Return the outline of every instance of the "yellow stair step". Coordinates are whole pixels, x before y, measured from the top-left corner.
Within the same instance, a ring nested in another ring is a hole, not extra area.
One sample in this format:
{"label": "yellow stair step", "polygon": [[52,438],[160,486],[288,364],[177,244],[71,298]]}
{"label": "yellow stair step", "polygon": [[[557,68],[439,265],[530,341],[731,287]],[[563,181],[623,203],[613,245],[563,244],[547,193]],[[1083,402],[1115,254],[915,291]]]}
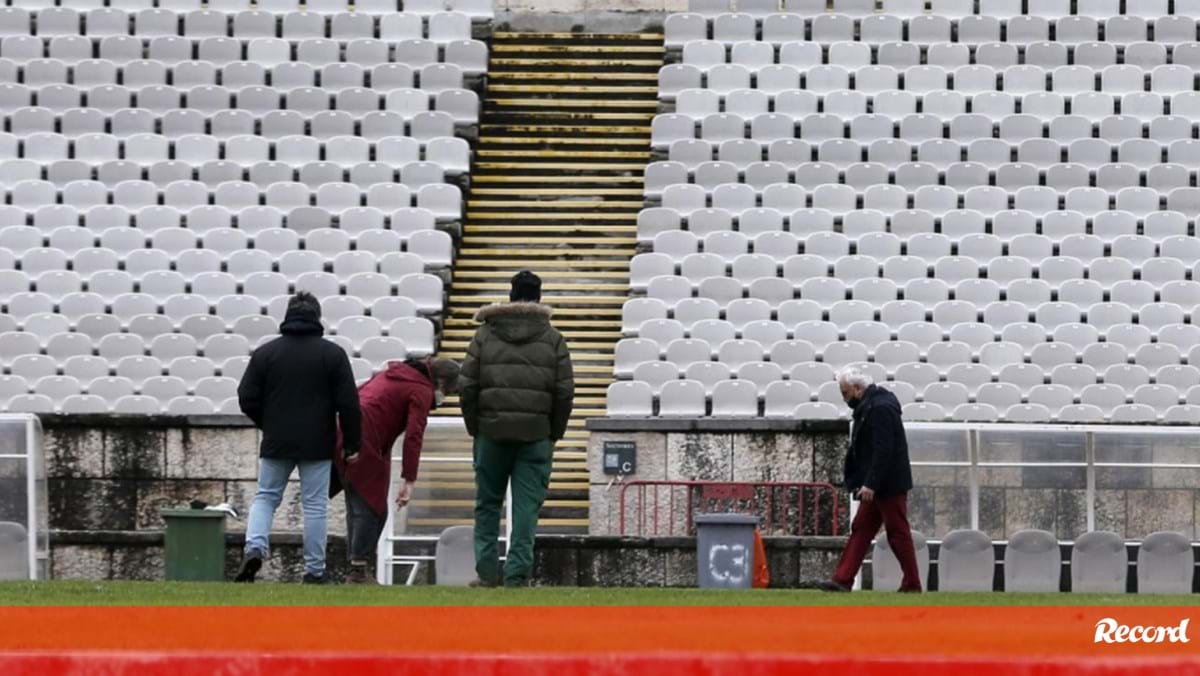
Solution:
{"label": "yellow stair step", "polygon": [[476,167],[481,170],[495,169],[512,170],[577,170],[600,171],[622,171],[639,172],[645,169],[645,163],[600,162],[546,162],[524,161],[500,162],[492,161],[482,162],[476,162]]}
{"label": "yellow stair step", "polygon": [[615,82],[642,81],[656,82],[658,77],[657,72],[628,73],[624,72],[600,71],[543,72],[531,71],[497,71],[488,74],[489,82],[538,80],[543,81],[579,81],[600,82],[611,81]]}
{"label": "yellow stair step", "polygon": [[643,190],[636,188],[482,188],[476,187],[472,189],[472,196],[508,196],[519,195],[542,196],[622,196],[635,197],[643,195]]}
{"label": "yellow stair step", "polygon": [[648,143],[645,139],[629,138],[595,137],[583,136],[579,137],[533,136],[503,137],[489,136],[479,138],[478,146],[507,144],[516,145],[521,144],[566,145],[605,145],[649,147]]}
{"label": "yellow stair step", "polygon": [[[539,271],[539,276],[543,279],[577,279],[581,278],[594,279],[628,280],[628,272],[599,272],[563,271],[551,270],[549,271]],[[454,274],[454,279],[495,279],[502,276],[508,276],[507,272],[499,273],[492,271],[478,271],[457,269]]]}
{"label": "yellow stair step", "polygon": [[531,150],[521,149],[511,150],[506,149],[502,150],[475,150],[476,156],[482,158],[510,157],[515,158],[585,158],[608,159],[649,159],[650,155],[649,151],[591,151],[569,150]]}
{"label": "yellow stair step", "polygon": [[554,39],[583,41],[587,42],[601,40],[636,41],[660,42],[664,39],[662,33],[651,32],[631,33],[586,33],[564,32],[548,32],[542,33],[526,32],[498,31],[493,33],[493,40],[497,41],[514,40],[543,40]]}
{"label": "yellow stair step", "polygon": [[[576,312],[582,314],[601,313],[607,310],[619,316],[621,311],[621,307],[628,298],[613,296],[602,296],[554,295],[546,294],[542,301],[554,307],[555,314]],[[464,296],[455,294],[450,296],[450,304],[457,305],[465,303],[475,305],[481,305],[499,302],[508,302],[508,294],[482,294],[471,296]],[[617,306],[608,308],[587,308],[569,307],[579,305]]]}
{"label": "yellow stair step", "polygon": [[[516,176],[509,174],[503,175],[473,175],[471,181],[475,184],[483,183],[502,184],[548,183],[563,184],[569,183],[580,184],[621,184],[643,186],[643,178],[636,176],[534,176]],[[479,194],[478,189],[473,189],[474,194]],[[643,192],[640,187],[637,192]]]}
{"label": "yellow stair step", "polygon": [[636,217],[637,212],[643,207],[643,201],[617,200],[539,200],[535,199],[519,200],[498,200],[472,199],[467,202],[468,209],[479,208],[547,209],[552,208],[579,209],[601,208],[608,209],[621,209],[628,210]]}
{"label": "yellow stair step", "polygon": [[[615,271],[627,271],[629,267],[629,261],[613,260],[536,260],[532,261],[525,260],[518,262],[520,267],[543,269],[565,269],[586,271],[593,268],[608,269]],[[456,263],[456,271],[473,268],[493,268],[501,270],[508,270],[514,266],[514,262],[478,258],[472,257],[461,257]]]}
{"label": "yellow stair step", "polygon": [[[525,237],[521,243],[527,245],[536,244],[550,246],[565,244],[592,244],[625,245],[632,246],[636,244],[636,237],[567,237],[549,238]],[[486,237],[464,236],[463,245],[483,245],[506,244],[512,242],[512,238],[500,237]]]}
{"label": "yellow stair step", "polygon": [[[523,212],[467,211],[467,227],[469,231],[471,221],[475,219],[496,220],[578,220],[607,221],[631,221],[636,224],[636,213],[574,212],[569,211],[559,212]],[[612,227],[616,224],[608,224],[600,227]],[[635,225],[631,231],[636,231]]]}
{"label": "yellow stair step", "polygon": [[[611,100],[544,98],[498,98],[486,100],[485,104],[492,107],[531,108],[648,108],[656,111],[659,103],[655,100]],[[489,90],[501,85],[491,84]]]}
{"label": "yellow stair step", "polygon": [[636,126],[624,125],[579,125],[545,124],[486,123],[482,123],[480,127],[481,131],[502,130],[517,134],[543,132],[554,134],[587,133],[616,134],[637,134],[649,138],[650,134],[649,125]]}
{"label": "yellow stair step", "polygon": [[[605,292],[609,294],[628,294],[628,285],[624,283],[608,283],[604,282],[586,283],[578,283],[554,281],[545,281],[542,285],[542,293],[553,292],[571,292],[588,291]],[[465,290],[482,291],[508,291],[512,285],[507,281],[502,282],[455,282],[453,287],[456,292]],[[623,303],[627,298],[622,297],[618,299]]]}
{"label": "yellow stair step", "polygon": [[563,69],[581,67],[605,68],[611,70],[642,67],[649,68],[660,68],[663,64],[661,59],[576,58],[550,58],[492,57],[489,61],[489,76],[502,71],[506,67],[531,66]]}
{"label": "yellow stair step", "polygon": [[623,54],[629,53],[644,54],[661,54],[665,52],[665,47],[661,45],[641,45],[635,46],[583,44],[549,45],[512,44],[501,42],[492,46],[492,53],[529,53],[562,54],[582,53],[591,54],[608,54],[612,53]]}
{"label": "yellow stair step", "polygon": [[[634,85],[597,85],[547,84],[489,84],[488,89],[489,94],[503,94],[507,93],[518,94],[568,94],[572,95],[587,94],[608,94],[624,96],[628,96],[641,94],[649,97],[658,93],[658,86]],[[655,104],[653,108],[657,111],[657,100],[647,98],[646,100]]]}
{"label": "yellow stair step", "polygon": [[[607,331],[574,331],[555,323],[556,328],[558,328],[564,337],[571,341],[584,338],[594,341],[602,339],[612,341],[620,340],[621,336],[620,331],[613,332]],[[442,332],[444,339],[465,339],[469,342],[476,331],[468,329],[453,329]]]}

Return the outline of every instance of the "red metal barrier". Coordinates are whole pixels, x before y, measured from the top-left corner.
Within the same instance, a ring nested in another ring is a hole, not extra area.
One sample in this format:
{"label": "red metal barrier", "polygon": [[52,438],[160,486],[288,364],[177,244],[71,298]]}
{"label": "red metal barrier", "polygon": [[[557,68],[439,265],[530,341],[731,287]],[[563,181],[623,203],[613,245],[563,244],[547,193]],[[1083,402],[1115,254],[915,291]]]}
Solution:
{"label": "red metal barrier", "polygon": [[[619,512],[620,535],[650,536],[695,535],[693,515],[704,513],[742,513],[762,517],[762,532],[766,535],[838,535],[841,506],[839,490],[831,484],[823,482],[715,482],[693,481],[638,481],[625,482],[621,490]],[[635,505],[628,504],[632,489]]]}

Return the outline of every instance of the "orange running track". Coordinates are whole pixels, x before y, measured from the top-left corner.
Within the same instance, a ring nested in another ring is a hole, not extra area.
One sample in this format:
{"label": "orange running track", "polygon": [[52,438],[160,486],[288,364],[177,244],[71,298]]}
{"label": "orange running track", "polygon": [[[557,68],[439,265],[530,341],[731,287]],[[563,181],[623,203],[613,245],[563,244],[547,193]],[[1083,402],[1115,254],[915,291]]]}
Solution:
{"label": "orange running track", "polygon": [[[520,673],[524,675],[623,674],[780,674],[811,670],[849,674],[919,673],[925,676],[1012,674],[1200,674],[1200,615],[1195,607],[811,607],[371,607],[0,607],[0,672],[13,676],[77,673],[189,676],[203,674],[408,674],[439,675]],[[1109,616],[1126,625],[1176,626],[1187,617],[1196,636],[1188,643],[1095,644],[1095,622]]]}

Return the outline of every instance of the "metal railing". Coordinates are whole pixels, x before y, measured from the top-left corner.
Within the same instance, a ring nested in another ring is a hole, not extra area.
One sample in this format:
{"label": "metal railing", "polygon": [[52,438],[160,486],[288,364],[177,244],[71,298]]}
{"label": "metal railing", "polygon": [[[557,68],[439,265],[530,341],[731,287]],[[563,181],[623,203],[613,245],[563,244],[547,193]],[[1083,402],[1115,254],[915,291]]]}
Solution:
{"label": "metal railing", "polygon": [[[838,535],[841,515],[841,499],[839,490],[831,484],[822,482],[724,482],[702,481],[631,481],[622,485],[619,510],[619,531],[621,535],[650,536],[695,535],[694,516],[701,513],[743,513],[762,517],[762,532],[767,535]],[[634,499],[630,505],[631,491]]]}
{"label": "metal railing", "polygon": [[[1108,473],[1133,470],[1169,470],[1171,475],[1158,474],[1151,483],[1137,487],[1147,490],[1200,490],[1200,438],[1195,428],[1158,426],[971,423],[907,423],[906,428],[916,487],[926,486],[924,471],[950,470],[959,473],[951,484],[967,488],[969,499],[967,519],[950,527],[980,528],[980,488],[994,486],[1016,489],[1075,489],[1085,495],[1087,531],[1096,529],[1097,490],[1127,488],[1119,485],[1105,486]],[[997,478],[1003,472],[1021,471],[1021,479],[1012,482]],[[1148,533],[1121,533],[1134,540]]]}

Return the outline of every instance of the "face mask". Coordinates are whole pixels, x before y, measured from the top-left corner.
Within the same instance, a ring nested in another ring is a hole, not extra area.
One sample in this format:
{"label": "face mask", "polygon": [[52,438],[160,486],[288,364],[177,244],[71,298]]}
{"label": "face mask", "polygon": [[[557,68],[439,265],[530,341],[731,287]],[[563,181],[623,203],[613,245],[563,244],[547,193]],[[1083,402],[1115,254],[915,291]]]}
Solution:
{"label": "face mask", "polygon": [[445,397],[443,393],[439,391],[435,391],[434,396],[434,403],[435,407],[439,407],[444,403]]}
{"label": "face mask", "polygon": [[862,401],[862,397],[854,397],[845,400],[846,404],[853,410],[858,408]]}

